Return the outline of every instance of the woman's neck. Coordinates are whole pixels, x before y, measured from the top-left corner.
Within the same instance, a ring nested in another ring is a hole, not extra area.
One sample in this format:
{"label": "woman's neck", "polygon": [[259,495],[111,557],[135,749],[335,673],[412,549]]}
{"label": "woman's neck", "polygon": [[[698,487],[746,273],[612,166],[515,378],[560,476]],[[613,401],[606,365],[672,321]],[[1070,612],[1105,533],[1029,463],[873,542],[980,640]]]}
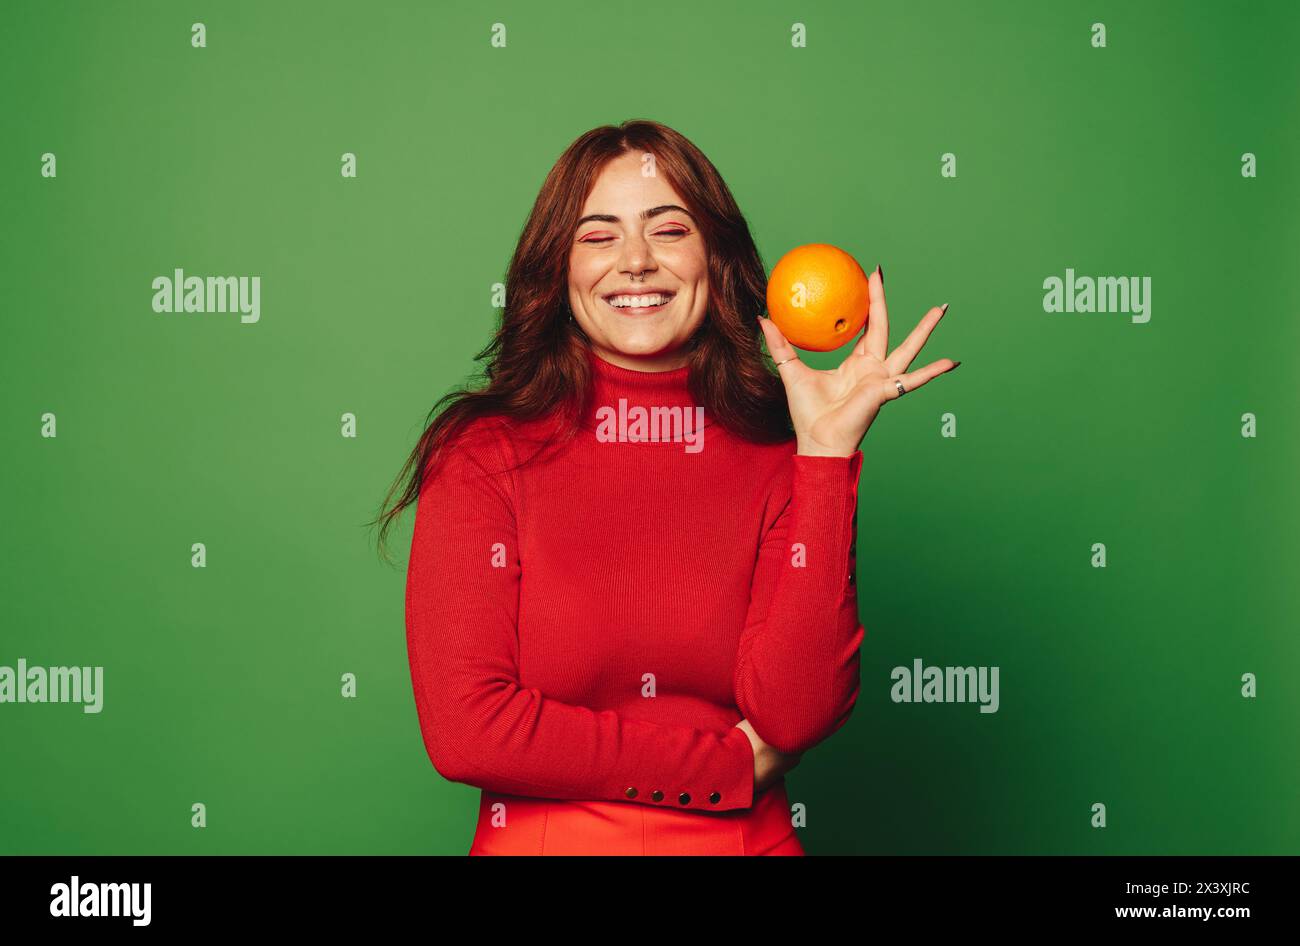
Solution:
{"label": "woman's neck", "polygon": [[[613,417],[637,407],[650,411],[659,408],[691,410],[693,417],[704,411],[691,394],[689,383],[689,367],[684,364],[680,367],[658,371],[642,371],[612,363],[588,347],[588,359],[591,366],[592,385],[584,420],[587,426],[593,427],[601,421],[597,411],[613,411]],[[706,427],[712,420],[704,415],[703,423]]]}
{"label": "woman's neck", "polygon": [[641,372],[659,372],[680,369],[688,363],[689,352],[682,348],[658,354],[645,356],[633,355],[615,350],[589,345],[591,352],[609,364]]}

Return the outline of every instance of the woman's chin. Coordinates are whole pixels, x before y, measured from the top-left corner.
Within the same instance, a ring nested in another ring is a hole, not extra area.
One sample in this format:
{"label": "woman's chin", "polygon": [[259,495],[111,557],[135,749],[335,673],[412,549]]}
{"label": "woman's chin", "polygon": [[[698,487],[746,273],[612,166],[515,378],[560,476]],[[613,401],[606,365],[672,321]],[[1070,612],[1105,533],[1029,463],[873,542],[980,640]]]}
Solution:
{"label": "woman's chin", "polygon": [[606,333],[611,348],[628,355],[641,357],[660,354],[675,347],[674,334],[665,326],[658,330],[649,325],[632,327],[622,326],[611,327]]}

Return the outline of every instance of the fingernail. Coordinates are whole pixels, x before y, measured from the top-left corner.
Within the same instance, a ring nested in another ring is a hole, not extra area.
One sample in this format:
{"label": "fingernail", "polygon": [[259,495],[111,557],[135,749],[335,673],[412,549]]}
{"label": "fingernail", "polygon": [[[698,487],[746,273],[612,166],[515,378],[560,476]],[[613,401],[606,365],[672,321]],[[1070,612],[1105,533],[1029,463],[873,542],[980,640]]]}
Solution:
{"label": "fingernail", "polygon": [[882,267],[878,264],[877,271],[880,277],[883,288],[884,282],[883,270]]}
{"label": "fingernail", "polygon": [[954,370],[958,367],[959,367],[961,363],[960,361],[956,361],[954,364],[953,369]]}
{"label": "fingernail", "polygon": [[946,314],[947,308],[948,310],[949,305],[950,304],[946,303],[942,306],[941,311],[941,315]]}

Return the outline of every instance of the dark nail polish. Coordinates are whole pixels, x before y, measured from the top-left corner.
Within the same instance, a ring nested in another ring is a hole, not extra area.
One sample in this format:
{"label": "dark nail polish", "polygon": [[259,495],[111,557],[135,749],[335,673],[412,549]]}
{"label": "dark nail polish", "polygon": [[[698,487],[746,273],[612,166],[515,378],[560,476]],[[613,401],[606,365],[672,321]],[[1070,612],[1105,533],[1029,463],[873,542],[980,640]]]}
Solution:
{"label": "dark nail polish", "polygon": [[959,367],[961,363],[960,361],[956,361],[954,364],[953,369],[954,370],[958,367]]}
{"label": "dark nail polish", "polygon": [[883,289],[884,282],[883,269],[878,263],[877,271],[880,276],[882,287]]}

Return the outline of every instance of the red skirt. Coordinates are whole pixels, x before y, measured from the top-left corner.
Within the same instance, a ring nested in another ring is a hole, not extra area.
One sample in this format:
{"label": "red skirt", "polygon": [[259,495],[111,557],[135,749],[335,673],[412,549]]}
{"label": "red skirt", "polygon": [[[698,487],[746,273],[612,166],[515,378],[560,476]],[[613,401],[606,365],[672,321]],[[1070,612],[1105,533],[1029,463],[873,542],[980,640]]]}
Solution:
{"label": "red skirt", "polygon": [[784,855],[801,856],[805,853],[793,827],[784,780],[757,796],[750,808],[714,812],[688,811],[631,802],[555,800],[482,792],[476,832],[468,855]]}

